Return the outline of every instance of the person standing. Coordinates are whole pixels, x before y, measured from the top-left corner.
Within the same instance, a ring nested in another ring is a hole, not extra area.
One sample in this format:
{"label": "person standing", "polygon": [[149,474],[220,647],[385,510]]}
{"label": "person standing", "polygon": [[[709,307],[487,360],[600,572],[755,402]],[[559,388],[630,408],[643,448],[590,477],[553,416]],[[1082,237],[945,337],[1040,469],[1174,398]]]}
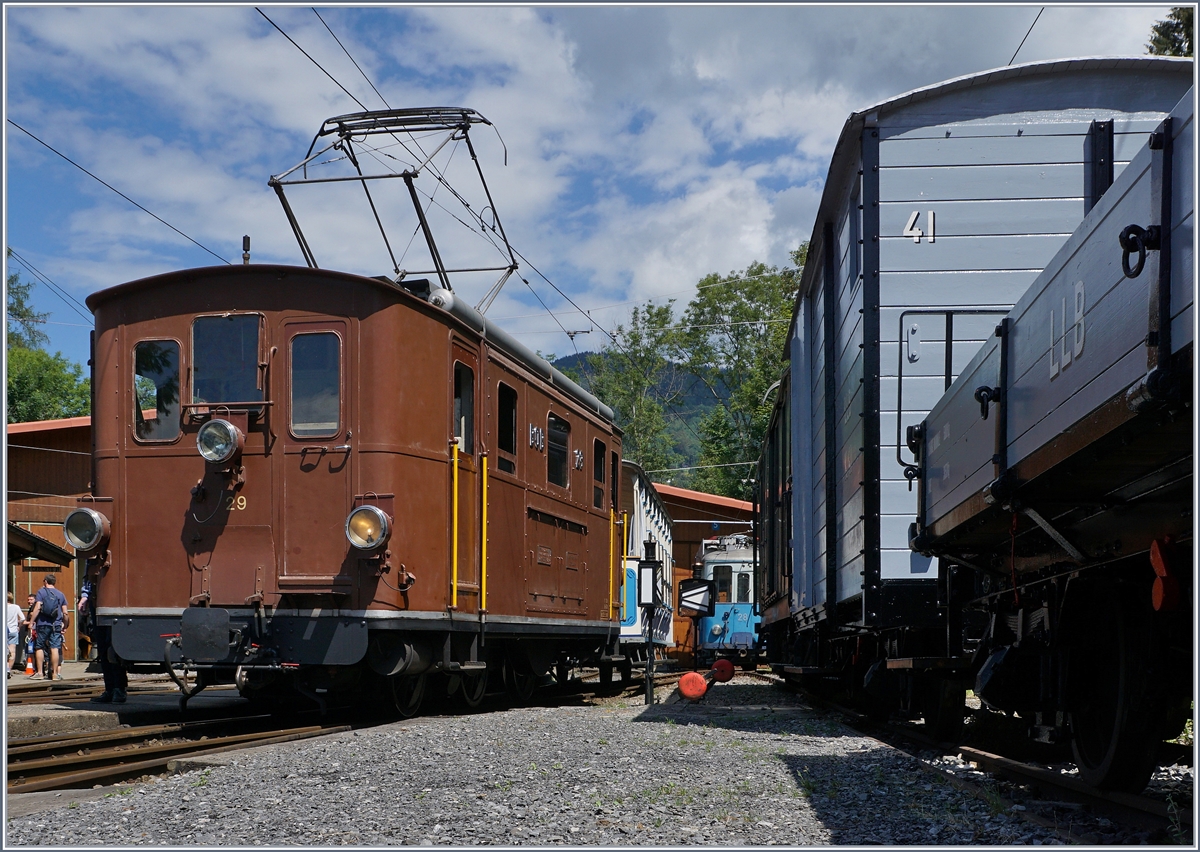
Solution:
{"label": "person standing", "polygon": [[23,638],[22,657],[20,664],[22,668],[26,667],[27,660],[32,659],[34,655],[34,649],[35,639],[32,618],[33,610],[36,602],[34,594],[30,594],[27,598],[27,605],[24,619],[21,624],[21,629]]}
{"label": "person standing", "polygon": [[23,617],[23,613],[19,605],[15,604],[12,592],[7,592],[6,624],[7,636],[8,665],[7,678],[11,678],[17,655],[17,649]]}
{"label": "person standing", "polygon": [[[44,577],[43,586],[35,596],[35,603],[31,618],[36,633],[35,654],[36,664],[39,674],[43,667],[48,649],[50,665],[45,679],[61,679],[60,665],[63,642],[63,628],[67,605],[66,597],[55,587],[56,581],[55,575],[49,574]],[[38,672],[30,677],[39,677]]]}
{"label": "person standing", "polygon": [[76,610],[78,620],[77,627],[81,656],[86,659],[90,657],[93,644],[94,620],[93,615],[88,607],[88,602],[93,594],[94,584],[90,578],[85,578],[77,601]]}
{"label": "person standing", "polygon": [[111,703],[124,704],[127,699],[127,673],[122,665],[110,658],[111,638],[111,626],[101,626],[95,616],[94,611],[99,584],[98,579],[89,574],[85,579],[77,610],[81,623],[87,612],[92,611],[90,619],[92,637],[103,676],[105,688],[101,695],[89,699],[94,703]]}

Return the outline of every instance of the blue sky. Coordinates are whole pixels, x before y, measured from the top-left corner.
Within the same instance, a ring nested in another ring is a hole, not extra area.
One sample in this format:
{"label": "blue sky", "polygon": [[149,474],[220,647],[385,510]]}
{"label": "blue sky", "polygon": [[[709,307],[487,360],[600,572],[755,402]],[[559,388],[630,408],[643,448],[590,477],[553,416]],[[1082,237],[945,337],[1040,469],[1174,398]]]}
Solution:
{"label": "blue sky", "polygon": [[[500,135],[478,127],[472,135],[499,214],[513,246],[591,315],[589,322],[522,263],[522,275],[559,317],[557,324],[518,278],[511,279],[488,313],[534,348],[559,354],[602,346],[601,331],[568,340],[559,329],[611,328],[627,319],[632,301],[673,298],[685,303],[701,276],[744,268],[755,259],[786,266],[789,251],[809,236],[836,136],[850,112],[910,89],[1007,64],[1041,6],[884,6],[345,6],[311,7],[262,6],[267,15],[369,109],[385,106],[330,33],[330,28],[392,107],[466,106],[486,115]],[[299,162],[324,118],[360,109],[344,92],[250,6],[5,6],[5,115],[222,257],[240,263],[242,234],[251,234],[254,261],[300,264],[302,258],[267,178]],[[218,261],[5,123],[5,243],[73,298],[140,277]],[[1022,62],[1074,56],[1142,55],[1152,23],[1166,16],[1168,6],[1047,6],[1016,60]],[[325,186],[289,191],[320,266],[375,275],[392,269],[359,190]],[[497,265],[496,251],[449,215],[448,193],[439,189],[431,217],[442,255],[450,266]],[[36,284],[33,304],[49,314],[50,349],[86,361],[89,321],[49,288]],[[406,244],[416,225],[400,181],[381,181],[376,195],[394,243]],[[485,205],[461,145],[444,167],[447,178],[478,210]],[[491,273],[459,276],[454,287],[474,304],[497,278]],[[424,269],[419,238],[401,268]]]}

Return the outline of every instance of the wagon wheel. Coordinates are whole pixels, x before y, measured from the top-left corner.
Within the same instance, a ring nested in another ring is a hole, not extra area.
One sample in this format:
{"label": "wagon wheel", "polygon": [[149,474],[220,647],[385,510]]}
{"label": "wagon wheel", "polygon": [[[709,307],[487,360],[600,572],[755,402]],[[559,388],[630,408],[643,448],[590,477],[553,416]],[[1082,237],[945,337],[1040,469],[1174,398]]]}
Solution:
{"label": "wagon wheel", "polygon": [[626,652],[620,666],[621,682],[623,686],[627,686],[632,680],[632,660],[630,654]]}
{"label": "wagon wheel", "polygon": [[469,708],[475,708],[479,706],[485,695],[488,679],[488,673],[486,669],[476,674],[460,674],[458,678],[459,682],[457,693],[462,702]]}
{"label": "wagon wheel", "polygon": [[505,661],[504,670],[504,679],[506,689],[511,699],[519,705],[525,705],[530,701],[537,683],[537,676],[532,672],[521,672],[510,662]]}
{"label": "wagon wheel", "polygon": [[599,672],[599,682],[601,690],[606,690],[612,687],[613,679],[613,662],[601,661],[598,666]]}
{"label": "wagon wheel", "polygon": [[926,681],[924,691],[925,695],[923,713],[929,735],[937,741],[954,743],[961,740],[964,730],[966,687],[963,682],[940,678]]}
{"label": "wagon wheel", "polygon": [[1067,700],[1072,736],[1071,746],[1081,781],[1100,789],[1139,792],[1145,785],[1155,765],[1158,727],[1155,694],[1149,675],[1151,629],[1147,602],[1124,586],[1101,589],[1086,598],[1087,614],[1077,620],[1067,663]]}
{"label": "wagon wheel", "polygon": [[389,679],[393,703],[396,710],[402,718],[410,718],[418,712],[424,697],[426,688],[426,676],[422,674],[413,676],[397,676]]}

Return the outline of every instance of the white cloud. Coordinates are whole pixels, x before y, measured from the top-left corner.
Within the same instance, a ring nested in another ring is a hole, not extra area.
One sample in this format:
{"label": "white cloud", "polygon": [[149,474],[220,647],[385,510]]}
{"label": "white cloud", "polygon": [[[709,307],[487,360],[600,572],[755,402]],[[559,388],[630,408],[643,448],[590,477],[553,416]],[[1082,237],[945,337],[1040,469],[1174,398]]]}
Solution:
{"label": "white cloud", "polygon": [[[413,7],[329,8],[321,13],[392,106],[465,105],[494,120],[508,148],[507,168],[496,136],[479,127],[472,135],[503,222],[515,245],[583,305],[607,304],[688,289],[705,273],[743,268],[754,259],[786,265],[789,251],[809,236],[826,168],[847,114],[900,92],[1006,63],[1037,12],[1030,6]],[[6,81],[8,114],[187,233],[236,259],[240,234],[252,234],[255,259],[297,263],[299,252],[266,178],[299,160],[323,118],[359,109],[336,85],[250,7],[31,6],[6,8]],[[8,236],[31,259],[81,292],[204,259],[196,249],[80,174],[64,179],[64,165],[9,129]],[[1141,54],[1151,25],[1168,7],[1047,7],[1017,61],[1075,55]],[[290,191],[320,264],[374,274],[388,271],[387,257],[358,189]],[[310,9],[269,6],[264,10],[333,75],[371,107],[381,106],[356,68]],[[435,208],[436,236],[451,265],[494,265],[495,251]],[[50,170],[69,212],[62,216],[22,196]],[[528,314],[525,286],[513,280],[490,313]],[[411,214],[397,180],[392,192],[374,195],[389,223]],[[454,160],[454,185],[483,207],[463,151]],[[389,231],[398,256],[414,231],[410,217]],[[489,272],[462,285],[471,302],[495,280]],[[419,235],[402,266],[427,262]],[[525,268],[523,272],[551,305],[563,302]],[[548,318],[518,322],[525,328],[553,326]],[[45,212],[13,218],[18,208]]]}

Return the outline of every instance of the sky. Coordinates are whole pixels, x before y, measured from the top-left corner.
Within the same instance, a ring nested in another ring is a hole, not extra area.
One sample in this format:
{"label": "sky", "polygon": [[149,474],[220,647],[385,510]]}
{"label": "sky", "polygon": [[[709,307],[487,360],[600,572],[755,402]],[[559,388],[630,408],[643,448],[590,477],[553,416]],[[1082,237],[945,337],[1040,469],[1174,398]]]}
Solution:
{"label": "sky", "polygon": [[[4,9],[5,241],[26,264],[7,263],[26,282],[41,276],[32,293],[34,307],[48,313],[49,348],[83,364],[87,360],[90,316],[80,303],[94,291],[170,270],[241,261],[242,235],[250,235],[253,262],[304,264],[269,178],[301,162],[325,118],[367,109],[449,106],[474,108],[493,125],[474,125],[470,134],[494,204],[489,205],[463,142],[448,142],[415,182],[441,255],[449,268],[498,267],[508,262],[476,215],[494,228],[497,218],[522,261],[486,314],[534,349],[559,355],[601,347],[610,331],[644,300],[688,302],[702,276],[742,270],[755,261],[787,267],[790,251],[809,238],[835,142],[849,113],[912,89],[1010,64],[1064,57],[1144,54],[1151,27],[1169,7],[1142,5],[1048,6],[1028,5],[803,5],[317,6],[239,6],[6,5]],[[358,184],[290,186],[288,196],[320,267],[371,275],[432,269],[403,181],[379,180],[370,189],[398,262],[393,264]],[[361,165],[376,172],[411,166],[415,140],[374,137],[357,149]],[[450,276],[457,294],[476,305],[500,275],[492,271]],[[346,175],[350,162],[336,149],[314,161],[312,175]],[[178,230],[172,230],[10,124],[14,122]]]}

